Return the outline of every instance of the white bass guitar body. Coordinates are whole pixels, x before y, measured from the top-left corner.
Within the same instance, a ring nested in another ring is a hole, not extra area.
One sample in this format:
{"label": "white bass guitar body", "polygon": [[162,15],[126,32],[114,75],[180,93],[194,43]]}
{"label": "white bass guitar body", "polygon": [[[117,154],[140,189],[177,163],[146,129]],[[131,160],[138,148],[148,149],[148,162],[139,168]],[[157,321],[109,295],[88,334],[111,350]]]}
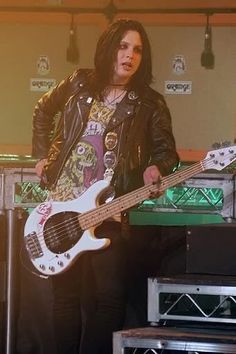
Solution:
{"label": "white bass guitar body", "polygon": [[31,260],[36,269],[42,273],[48,275],[57,274],[68,268],[73,262],[78,254],[82,254],[85,251],[102,249],[110,244],[110,240],[103,238],[99,239],[94,236],[95,225],[88,229],[82,230],[78,218],[80,214],[90,211],[97,207],[98,199],[101,192],[108,187],[108,182],[102,179],[90,187],[80,198],[69,201],[63,202],[48,201],[41,204],[34,209],[27,220],[25,227],[25,241],[27,250]]}

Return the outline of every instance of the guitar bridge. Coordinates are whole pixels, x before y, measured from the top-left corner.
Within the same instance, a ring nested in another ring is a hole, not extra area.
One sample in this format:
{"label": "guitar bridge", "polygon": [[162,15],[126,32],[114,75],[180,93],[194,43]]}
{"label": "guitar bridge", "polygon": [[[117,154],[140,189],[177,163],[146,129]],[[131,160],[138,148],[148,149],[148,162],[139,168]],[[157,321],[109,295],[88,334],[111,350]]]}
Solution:
{"label": "guitar bridge", "polygon": [[28,234],[24,239],[26,247],[27,250],[31,259],[35,259],[43,256],[43,252],[37,236],[36,232],[31,232],[33,233]]}

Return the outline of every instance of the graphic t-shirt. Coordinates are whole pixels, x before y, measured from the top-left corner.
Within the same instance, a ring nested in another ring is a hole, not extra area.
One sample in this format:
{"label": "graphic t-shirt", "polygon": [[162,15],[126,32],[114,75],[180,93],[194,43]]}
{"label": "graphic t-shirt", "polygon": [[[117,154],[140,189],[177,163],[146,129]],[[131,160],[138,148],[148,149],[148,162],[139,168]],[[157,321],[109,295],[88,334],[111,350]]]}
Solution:
{"label": "graphic t-shirt", "polygon": [[96,181],[103,179],[104,172],[103,153],[104,155],[103,146],[103,134],[115,110],[108,107],[101,101],[94,100],[90,112],[86,128],[76,147],[72,150],[71,154],[66,163],[54,189],[49,192],[49,199],[61,201],[71,200],[77,198]]}

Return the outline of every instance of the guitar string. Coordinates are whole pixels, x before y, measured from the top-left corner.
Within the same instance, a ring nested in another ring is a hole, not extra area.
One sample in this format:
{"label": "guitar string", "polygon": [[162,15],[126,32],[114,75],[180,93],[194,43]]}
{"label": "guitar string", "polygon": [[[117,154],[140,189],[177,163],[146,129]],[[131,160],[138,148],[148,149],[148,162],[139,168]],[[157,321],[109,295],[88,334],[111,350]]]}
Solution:
{"label": "guitar string", "polygon": [[[54,230],[55,233],[55,228],[57,230],[61,229],[61,233],[64,235],[61,235],[65,238],[66,237],[65,234],[65,230],[63,228],[63,223],[64,225],[68,224],[68,220],[58,224],[59,226],[58,228],[57,225],[53,227],[52,227]],[[73,219],[77,219],[78,221],[78,215],[75,216],[77,217],[70,218],[69,223],[73,222]],[[80,228],[75,227],[72,231],[77,230],[77,231],[79,230],[83,230]],[[46,234],[50,234],[51,233],[46,231],[45,230],[44,235]],[[57,236],[57,241],[61,236],[59,232],[59,236],[58,238]],[[44,240],[47,239],[47,237],[46,235],[44,238]],[[88,214],[91,214],[91,211],[89,211]],[[49,236],[48,238],[51,238],[53,236]],[[148,186],[149,189],[151,187],[149,186]],[[152,185],[150,186],[152,187],[154,186]],[[97,224],[95,223],[93,222],[93,224]],[[189,173],[189,168],[188,171]],[[107,210],[107,205],[106,208]],[[95,211],[96,213],[96,208]],[[58,232],[57,235],[58,236]],[[54,236],[56,235],[52,235]],[[62,237],[61,239],[63,239]],[[176,182],[175,183],[176,185]],[[99,218],[98,219],[99,221]],[[43,233],[42,234],[43,236]],[[40,235],[39,236],[40,238]]]}
{"label": "guitar string", "polygon": [[[97,208],[91,210],[82,214],[82,216],[76,215],[76,216],[64,221],[59,223],[59,224],[53,226],[40,234],[41,233],[38,233],[39,239],[42,236],[44,240],[48,238],[44,235],[50,234],[51,229],[55,232],[57,231],[57,236],[60,229],[64,231],[63,227],[69,223],[71,223],[74,221],[78,221],[79,218],[87,220],[86,219],[92,213],[99,214],[99,210],[106,208],[103,212],[107,212],[107,209],[111,209],[111,205],[108,205],[111,203],[103,205],[102,205]],[[142,190],[145,197],[147,195],[147,191],[150,191],[150,188],[156,188],[154,187],[156,186],[151,184],[146,186],[142,187]],[[119,204],[120,202],[118,197],[115,201],[114,199],[112,206],[114,210],[118,206],[113,204]],[[90,218],[87,222],[91,223],[91,219],[93,220],[93,225],[95,225],[100,221],[99,216],[101,215],[97,215],[98,221],[94,222],[94,218]],[[137,194],[137,190],[136,189],[135,194]],[[133,193],[131,191],[131,197]],[[49,236],[48,236],[49,239],[51,237]],[[138,195],[140,196],[142,193]],[[130,198],[130,194],[128,197]],[[79,229],[82,230],[82,228]]]}
{"label": "guitar string", "polygon": [[[62,222],[59,224],[57,225],[61,225],[58,227],[54,226],[53,228],[55,233],[55,228],[57,232],[57,236],[56,239],[58,239],[61,237],[60,233],[62,233],[64,238],[66,237],[65,234],[65,229],[63,228],[66,224],[68,226],[69,223],[73,223],[73,221],[75,218],[77,222],[78,221],[78,217],[76,214],[76,217],[71,218]],[[44,240],[48,238],[48,239],[53,237],[52,236],[54,236],[54,240],[55,239],[55,235],[52,235],[50,236],[50,231],[49,233],[47,229],[44,233]],[[80,227],[79,229],[77,226],[76,224],[75,228],[72,229],[71,227],[70,231],[72,232],[75,230],[79,231]],[[35,250],[37,250],[37,246],[31,244],[31,247],[35,246]],[[94,222],[93,220],[93,224],[95,224],[99,222],[99,216],[98,218],[98,222]],[[61,230],[59,234],[59,229],[61,229]],[[90,210],[89,215],[91,212]],[[153,187],[153,185],[150,186]],[[148,188],[150,187],[149,185]],[[107,205],[106,208],[107,210]],[[48,237],[46,236],[49,235]],[[96,209],[95,210],[96,212]],[[39,236],[40,238],[40,235]],[[31,249],[32,251],[32,248]]]}
{"label": "guitar string", "polygon": [[[176,184],[176,177],[181,176],[181,179],[184,175],[188,175],[190,171],[193,172],[193,171],[197,173],[201,166],[201,170],[205,170],[203,166],[207,159],[204,160],[199,162],[195,164],[190,168],[178,172],[168,176],[163,178],[161,181],[161,187],[160,192],[166,189],[164,186],[167,179],[170,181],[170,186],[174,181],[174,185],[178,184],[178,181]],[[65,233],[64,235],[65,230],[63,229],[65,225],[68,225],[68,220],[59,223],[51,227],[44,231],[37,234],[39,243],[42,247],[45,246],[41,243],[40,238],[41,238],[45,241],[53,236],[49,235],[51,230],[54,230],[54,232],[57,232],[57,241],[59,238],[64,239],[60,237],[62,233],[66,239]],[[112,206],[114,210],[118,206],[114,206],[114,204],[120,204],[119,198],[113,201],[111,207],[110,203],[101,205],[97,208],[88,211],[82,214],[77,215],[69,219],[69,223],[73,223],[73,221],[81,221],[78,219],[85,219],[85,223],[88,216],[85,215],[98,214],[99,210],[106,209],[102,212],[104,212],[111,208]],[[155,188],[155,185],[151,184],[146,186],[140,187],[145,197],[147,192],[151,189]],[[98,223],[100,219],[100,215],[98,215],[98,221],[94,223],[94,217],[93,220],[93,225],[91,223],[91,218],[86,222],[90,222],[91,226],[94,226]],[[212,160],[212,167],[216,166],[215,165],[214,159],[210,158],[209,157],[209,161]],[[75,228],[75,230],[82,231],[84,230],[80,227],[79,228]],[[132,194],[137,194],[137,190],[130,193]],[[154,192],[154,191],[150,191],[150,194]],[[230,152],[229,156],[232,155]],[[130,198],[130,195],[127,196]],[[125,198],[127,195],[123,197]],[[136,203],[132,204],[135,205]],[[210,167],[207,168],[210,169]]]}
{"label": "guitar string", "polygon": [[[63,223],[64,225],[68,224],[68,220],[66,220],[52,227],[51,228],[52,229],[58,231],[57,234],[57,240],[61,237],[60,232],[58,235],[58,233],[61,228],[61,233],[63,234],[64,238],[66,238],[65,234],[65,230],[63,228]],[[40,232],[38,235],[39,239],[41,236],[42,235],[43,239],[45,240],[51,238],[52,236],[47,236],[48,233],[50,235],[50,227],[49,229],[41,233],[41,234],[40,236]],[[74,217],[70,218],[69,223],[73,222],[73,220],[77,220],[78,222],[78,215],[77,215]],[[94,211],[96,215],[98,207],[97,209],[91,210],[81,215],[87,214],[90,214]],[[193,168],[189,169],[186,170],[188,171],[179,171],[178,173],[182,172],[182,175],[184,175],[191,170],[192,172]],[[171,179],[176,180],[176,174],[174,174],[167,177],[172,177],[168,179]],[[155,187],[155,185],[147,185],[145,189],[150,189],[150,187]],[[110,206],[105,205],[105,208],[106,210],[110,208]],[[75,228],[75,230],[82,230],[82,228]],[[195,168],[197,167],[196,164],[192,166]],[[200,163],[197,163],[197,164],[199,168]],[[91,219],[87,220],[91,223]],[[93,222],[94,226],[97,224]],[[104,207],[104,205],[99,206],[102,207]],[[176,181],[175,184],[177,184]],[[44,234],[45,237],[43,237]],[[63,238],[60,239],[63,240]],[[163,190],[165,189],[164,187]],[[99,216],[98,219],[99,221]],[[46,237],[45,235],[46,233]]]}

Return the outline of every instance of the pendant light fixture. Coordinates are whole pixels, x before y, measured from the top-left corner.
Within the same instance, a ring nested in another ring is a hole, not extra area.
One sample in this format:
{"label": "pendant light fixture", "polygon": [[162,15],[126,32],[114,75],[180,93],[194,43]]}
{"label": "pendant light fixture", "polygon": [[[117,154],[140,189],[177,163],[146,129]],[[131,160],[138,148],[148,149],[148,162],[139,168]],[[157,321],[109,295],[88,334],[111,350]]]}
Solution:
{"label": "pendant light fixture", "polygon": [[71,18],[71,20],[69,36],[69,45],[67,49],[66,56],[66,60],[71,63],[74,64],[78,64],[79,60],[79,51],[77,45],[76,29],[74,23],[74,16],[72,13]]}
{"label": "pendant light fixture", "polygon": [[201,55],[201,66],[205,67],[207,69],[213,69],[215,60],[214,59],[214,55],[212,49],[212,32],[211,27],[209,23],[209,14],[207,14],[206,17],[207,17],[207,21],[205,30],[204,41],[204,50]]}

